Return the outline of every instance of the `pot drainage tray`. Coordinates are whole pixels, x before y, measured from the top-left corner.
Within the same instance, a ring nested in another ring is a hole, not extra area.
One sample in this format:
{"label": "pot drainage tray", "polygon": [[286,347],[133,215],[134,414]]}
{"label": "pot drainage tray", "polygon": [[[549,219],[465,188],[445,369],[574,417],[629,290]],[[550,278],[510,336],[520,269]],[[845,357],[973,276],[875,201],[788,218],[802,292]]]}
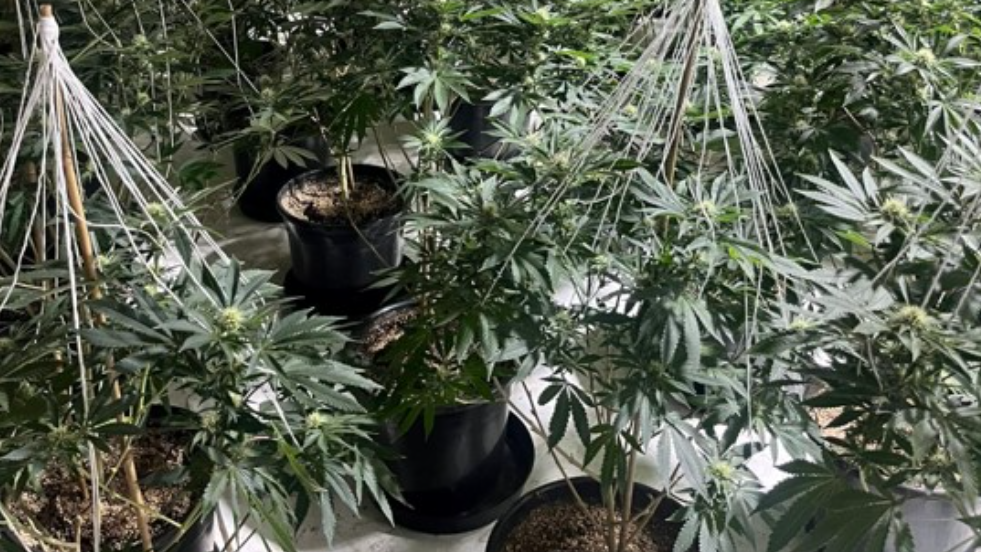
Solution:
{"label": "pot drainage tray", "polygon": [[535,455],[534,446],[530,432],[517,416],[511,414],[507,422],[504,460],[497,478],[489,487],[489,492],[473,505],[465,509],[452,514],[441,513],[437,514],[414,509],[395,500],[390,501],[395,523],[401,527],[415,531],[433,534],[453,534],[473,531],[494,522],[520,497],[524,486],[533,468]]}

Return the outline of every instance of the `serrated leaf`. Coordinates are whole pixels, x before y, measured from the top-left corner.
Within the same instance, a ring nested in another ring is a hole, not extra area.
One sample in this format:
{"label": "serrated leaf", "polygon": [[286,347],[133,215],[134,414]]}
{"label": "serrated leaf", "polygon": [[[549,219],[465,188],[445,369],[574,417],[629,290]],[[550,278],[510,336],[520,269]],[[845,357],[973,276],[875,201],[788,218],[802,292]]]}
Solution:
{"label": "serrated leaf", "polygon": [[571,415],[571,406],[568,394],[563,393],[558,396],[549,424],[549,433],[547,437],[547,443],[550,449],[556,447],[565,435]]}
{"label": "serrated leaf", "polygon": [[673,552],[689,552],[693,547],[700,525],[698,517],[692,516],[687,519],[679,532],[674,545]]}
{"label": "serrated leaf", "polygon": [[590,428],[586,411],[581,401],[576,396],[571,396],[570,400],[572,416],[576,431],[583,445],[588,445],[590,441]]}
{"label": "serrated leaf", "polygon": [[537,401],[539,406],[543,406],[551,402],[563,390],[563,386],[559,384],[551,384],[542,391]]}

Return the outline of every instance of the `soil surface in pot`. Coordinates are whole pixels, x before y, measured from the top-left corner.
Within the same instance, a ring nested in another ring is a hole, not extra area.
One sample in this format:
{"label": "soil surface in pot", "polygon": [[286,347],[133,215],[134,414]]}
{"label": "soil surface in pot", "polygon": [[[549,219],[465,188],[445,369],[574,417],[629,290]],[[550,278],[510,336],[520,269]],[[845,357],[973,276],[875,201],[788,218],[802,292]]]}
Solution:
{"label": "soil surface in pot", "polygon": [[415,306],[391,311],[379,317],[371,323],[367,329],[363,344],[363,352],[372,358],[383,351],[391,344],[398,340],[404,333],[404,325],[417,316],[418,312]]}
{"label": "soil surface in pot", "polygon": [[[529,516],[516,527],[510,538],[505,551],[510,552],[610,552],[606,542],[607,526],[607,511],[600,505],[590,505],[585,512],[575,504],[565,503],[545,506],[532,511]],[[671,552],[677,537],[678,528],[660,523],[656,519],[626,548],[627,552]],[[636,527],[631,523],[630,533],[634,532]]]}
{"label": "soil surface in pot", "polygon": [[822,435],[826,438],[832,438],[842,440],[846,439],[847,433],[848,425],[835,427],[831,425],[845,410],[840,407],[815,407],[809,409],[811,417],[820,429]]}
{"label": "soil surface in pot", "polygon": [[[76,542],[76,521],[81,520],[79,539],[82,551],[93,550],[94,537],[90,514],[91,502],[88,492],[89,480],[63,466],[51,466],[41,477],[41,492],[25,492],[10,507],[18,518],[29,516],[54,537],[65,542]],[[103,549],[118,550],[140,543],[140,535],[134,510],[128,502],[129,495],[121,467],[121,446],[112,446],[110,452],[102,455],[102,461],[111,477],[102,493],[101,512],[101,536]],[[151,432],[132,445],[132,452],[138,473],[142,479],[150,475],[162,476],[188,464],[186,449],[188,436],[171,432]],[[146,507],[172,520],[184,521],[194,508],[194,498],[197,494],[185,484],[172,485],[141,485]],[[151,523],[153,538],[158,539],[174,526],[157,519]],[[30,550],[32,543],[24,542]]]}
{"label": "soil surface in pot", "polygon": [[385,183],[380,181],[373,175],[356,175],[355,182],[349,191],[350,196],[345,198],[340,183],[340,177],[335,174],[328,174],[319,178],[296,181],[282,198],[282,208],[296,218],[320,225],[328,226],[355,225],[379,219],[397,213],[399,204],[393,192],[386,188]]}

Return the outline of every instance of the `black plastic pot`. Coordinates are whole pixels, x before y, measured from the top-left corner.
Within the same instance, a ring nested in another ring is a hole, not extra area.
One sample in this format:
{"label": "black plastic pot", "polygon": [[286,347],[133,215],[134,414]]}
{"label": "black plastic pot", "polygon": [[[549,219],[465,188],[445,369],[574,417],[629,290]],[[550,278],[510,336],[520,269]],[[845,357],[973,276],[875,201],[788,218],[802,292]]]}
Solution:
{"label": "black plastic pot", "polygon": [[291,270],[285,276],[283,291],[286,297],[290,298],[290,308],[296,310],[312,309],[320,315],[344,318],[349,322],[358,323],[371,314],[377,312],[384,304],[392,302],[393,296],[398,297],[395,286],[374,287],[358,290],[354,290],[350,293],[339,292],[335,290],[319,290],[307,288],[298,282]]}
{"label": "black plastic pot", "polygon": [[[485,552],[504,552],[513,533],[535,510],[555,504],[571,503],[573,498],[568,486],[571,482],[579,495],[588,505],[602,505],[601,487],[597,481],[587,477],[575,477],[568,482],[564,479],[543,485],[528,493],[512,506],[500,519],[490,535]],[[633,494],[633,514],[638,513],[646,508],[658,497],[659,493],[650,487],[640,484],[635,484]],[[665,497],[661,502],[655,514],[655,519],[664,522],[681,507],[675,502]],[[680,524],[670,524],[676,528],[674,538],[680,530]]]}
{"label": "black plastic pot", "polygon": [[400,436],[395,423],[384,424],[379,438],[399,456],[388,464],[408,504],[417,509],[433,513],[451,514],[468,509],[487,493],[496,479],[504,459],[505,443],[504,437],[508,419],[508,406],[505,401],[439,409],[431,433],[426,435],[421,419]]}
{"label": "black plastic pot", "polygon": [[308,150],[316,156],[316,160],[306,160],[306,167],[291,163],[284,167],[274,160],[270,160],[258,168],[253,178],[249,178],[255,168],[258,153],[255,148],[245,144],[237,144],[233,147],[234,165],[238,180],[236,187],[237,204],[244,215],[254,220],[278,224],[282,219],[276,205],[277,198],[280,191],[289,181],[312,169],[321,169],[326,166],[330,159],[328,143],[320,136],[310,136],[292,141],[291,145]]}
{"label": "black plastic pot", "polygon": [[[288,233],[292,265],[291,275],[308,294],[321,296],[327,293],[359,293],[374,282],[379,271],[399,266],[402,258],[402,250],[400,212],[355,227],[349,224],[329,226],[298,218],[285,210],[282,204],[286,196],[297,185],[335,173],[333,168],[308,172],[293,179],[280,191],[275,204],[283,219]],[[355,178],[371,177],[391,186],[394,191],[396,185],[390,173],[384,168],[365,165],[354,165]]]}
{"label": "black plastic pot", "polygon": [[500,143],[500,138],[492,134],[495,130],[494,124],[495,120],[490,114],[493,106],[492,102],[478,102],[474,104],[459,102],[450,120],[449,126],[456,133],[461,133],[457,139],[468,146],[456,152],[459,157],[466,158],[474,157],[485,158],[507,158],[510,153],[507,147]]}
{"label": "black plastic pot", "polygon": [[[505,397],[497,401],[447,407],[437,409],[431,431],[426,433],[422,416],[403,433],[395,421],[383,423],[379,429],[379,442],[394,454],[388,465],[400,489],[404,502],[393,501],[393,511],[396,524],[414,530],[437,534],[450,534],[470,531],[491,523],[517,499],[534,465],[534,446],[530,433],[518,417],[510,415]],[[406,300],[380,310],[364,321],[360,331],[363,335],[379,317],[414,306],[416,301]]]}

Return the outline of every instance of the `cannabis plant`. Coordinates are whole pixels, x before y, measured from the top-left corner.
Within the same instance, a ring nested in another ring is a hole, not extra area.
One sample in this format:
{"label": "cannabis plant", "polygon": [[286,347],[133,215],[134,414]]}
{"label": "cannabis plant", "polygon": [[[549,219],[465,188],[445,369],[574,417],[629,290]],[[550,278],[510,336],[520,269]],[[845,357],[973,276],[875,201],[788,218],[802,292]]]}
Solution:
{"label": "cannabis plant", "polygon": [[[244,271],[234,262],[175,270],[162,263],[153,275],[131,257],[147,253],[109,249],[99,258],[107,299],[88,302],[90,315],[100,322],[75,334],[67,317],[71,311],[67,296],[56,302],[48,298],[44,287],[61,273],[53,270],[25,274],[8,304],[26,315],[4,327],[0,354],[0,477],[5,525],[28,542],[55,543],[24,506],[25,497],[44,495],[46,476],[59,469],[77,474],[78,493],[101,491],[104,500],[127,503],[110,485],[120,467],[91,464],[91,451],[128,450],[161,426],[178,431],[190,461],[172,473],[144,474],[140,486],[179,485],[195,493],[189,520],[167,518],[151,508],[145,512],[156,532],[172,527],[187,529],[195,520],[224,504],[231,509],[235,530],[251,518],[269,528],[271,540],[288,551],[295,548],[294,532],[314,503],[320,509],[324,535],[329,541],[334,537],[337,508],[342,505],[356,512],[365,495],[385,506],[386,471],[377,463],[371,434],[372,420],[351,393],[376,387],[356,371],[332,358],[346,341],[329,320],[303,311],[281,316],[280,294],[267,273]],[[99,532],[84,518],[74,534],[90,547]],[[95,401],[83,401],[84,389],[93,390]],[[130,543],[109,541],[110,548],[118,549]]]}
{"label": "cannabis plant", "polygon": [[[721,174],[714,182],[679,181],[675,187],[667,186],[639,167],[624,197],[620,219],[609,218],[601,228],[615,237],[607,242],[593,238],[596,227],[584,232],[596,245],[588,267],[588,278],[579,300],[549,326],[546,359],[552,373],[537,403],[555,408],[547,425],[537,422],[557,460],[594,474],[603,487],[608,547],[611,552],[627,550],[636,534],[630,527],[633,484],[640,482],[644,455],[653,457],[664,492],[683,504],[675,551],[689,550],[697,540],[702,550],[739,550],[752,535],[753,514],[760,491],[754,476],[743,464],[760,444],[736,439],[746,428],[765,432],[779,423],[782,397],[771,386],[782,377],[757,361],[751,351],[761,322],[787,278],[802,276],[804,270],[790,260],[753,246],[744,233],[750,207],[738,180]],[[660,497],[642,512],[633,511],[633,519],[642,526],[650,521]],[[568,432],[582,448],[582,455],[569,454],[562,440]]]}
{"label": "cannabis plant", "polygon": [[[811,177],[817,191],[804,192],[822,213],[823,224],[839,243],[840,253],[828,262],[834,268],[827,281],[797,309],[795,329],[770,340],[791,352],[799,374],[820,391],[803,406],[830,410],[835,416],[812,434],[824,447],[827,464],[796,462],[786,468],[793,477],[775,489],[763,506],[792,502],[769,549],[780,550],[799,528],[793,520],[818,519],[804,540],[806,549],[879,550],[892,541],[898,550],[913,550],[913,536],[903,519],[902,507],[909,487],[944,493],[980,538],[981,528],[976,521],[981,441],[979,378],[981,374],[979,314],[977,198],[976,144],[970,139],[952,145],[950,166],[941,170],[905,150],[899,161],[879,160],[883,170],[855,175],[840,161],[838,183]],[[848,469],[855,479],[843,480],[839,470]]]}
{"label": "cannabis plant", "polygon": [[553,256],[554,244],[547,228],[528,239],[529,228],[541,198],[526,192],[534,185],[520,172],[507,172],[506,164],[491,164],[469,168],[456,164],[454,172],[436,174],[405,184],[406,194],[426,194],[429,210],[411,215],[407,222],[412,262],[390,275],[417,303],[417,314],[406,326],[404,335],[384,356],[390,371],[386,393],[409,421],[422,413],[428,425],[439,407],[494,398],[497,385],[505,385],[518,371],[526,373],[537,364],[540,329],[553,311],[551,296],[564,275],[559,259]]}
{"label": "cannabis plant", "polygon": [[[94,0],[90,2],[55,2],[60,29],[60,42],[80,79],[121,125],[130,136],[140,136],[141,148],[146,155],[159,163],[162,171],[188,185],[202,186],[213,165],[195,154],[178,163],[173,156],[188,143],[189,117],[199,111],[200,69],[204,55],[217,46],[205,35],[204,24],[185,3],[152,1],[121,4],[112,1]],[[24,79],[35,45],[38,2],[0,1],[0,24],[3,28],[0,53],[0,147],[8,147],[25,85]],[[92,174],[83,157],[79,165],[83,175]]]}

